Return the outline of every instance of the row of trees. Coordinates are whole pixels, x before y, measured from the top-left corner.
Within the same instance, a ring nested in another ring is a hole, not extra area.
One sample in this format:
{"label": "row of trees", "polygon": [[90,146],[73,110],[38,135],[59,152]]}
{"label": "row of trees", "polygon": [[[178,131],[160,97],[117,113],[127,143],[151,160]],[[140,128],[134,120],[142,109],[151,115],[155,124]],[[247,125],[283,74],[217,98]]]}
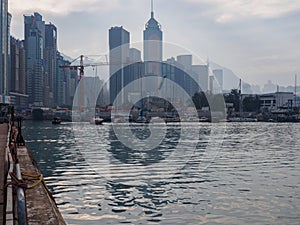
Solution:
{"label": "row of trees", "polygon": [[193,97],[192,98],[194,104],[197,109],[201,109],[204,107],[212,107],[209,105],[214,105],[215,109],[216,110],[222,107],[225,108],[224,102],[225,103],[232,103],[236,113],[240,111],[240,104],[242,104],[242,111],[247,112],[258,112],[260,108],[260,102],[258,96],[251,96],[243,98],[242,103],[241,102],[241,96],[238,90],[236,89],[232,89],[230,93],[222,95],[220,94],[212,95],[207,93],[201,92],[195,93]]}

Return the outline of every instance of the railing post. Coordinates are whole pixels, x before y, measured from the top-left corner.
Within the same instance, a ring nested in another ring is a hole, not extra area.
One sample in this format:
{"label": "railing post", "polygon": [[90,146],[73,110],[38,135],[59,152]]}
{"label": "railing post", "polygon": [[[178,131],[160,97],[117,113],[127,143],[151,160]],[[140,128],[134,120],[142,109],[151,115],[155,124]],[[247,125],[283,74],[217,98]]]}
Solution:
{"label": "railing post", "polygon": [[[26,225],[27,223],[26,209],[26,205],[24,189],[21,187],[17,187],[17,203],[18,221],[18,225]],[[18,179],[21,180],[22,178],[20,167],[19,163],[17,161],[15,164],[15,172]]]}

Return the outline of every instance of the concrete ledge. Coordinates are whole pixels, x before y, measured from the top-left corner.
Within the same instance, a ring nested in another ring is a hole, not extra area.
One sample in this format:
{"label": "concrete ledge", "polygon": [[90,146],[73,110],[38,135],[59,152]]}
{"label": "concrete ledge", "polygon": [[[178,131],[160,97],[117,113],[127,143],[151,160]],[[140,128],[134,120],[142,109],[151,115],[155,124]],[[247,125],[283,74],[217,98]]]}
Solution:
{"label": "concrete ledge", "polygon": [[[56,205],[55,201],[45,183],[46,182],[42,182],[35,187],[31,189],[26,189],[25,191],[27,211],[27,216],[28,224],[35,225],[41,225],[39,224],[48,225],[64,225],[66,224],[63,218]],[[22,173],[41,174],[30,150],[27,146],[18,147],[18,158]]]}

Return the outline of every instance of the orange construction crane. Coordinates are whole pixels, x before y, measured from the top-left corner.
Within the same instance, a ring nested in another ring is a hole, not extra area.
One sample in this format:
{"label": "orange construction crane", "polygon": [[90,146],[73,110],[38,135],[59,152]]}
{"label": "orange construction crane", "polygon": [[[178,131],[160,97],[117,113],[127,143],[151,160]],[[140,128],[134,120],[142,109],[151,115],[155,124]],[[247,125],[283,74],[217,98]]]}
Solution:
{"label": "orange construction crane", "polygon": [[[70,65],[63,65],[58,67],[72,70],[79,70],[79,81],[84,77],[84,68],[87,67],[93,67],[109,65],[108,59],[107,55],[96,55],[98,56],[105,57],[105,61],[104,62],[90,63],[84,64],[84,57],[88,57],[87,56],[81,55],[80,56],[73,60],[70,64]],[[84,111],[84,106],[85,102],[84,97],[84,82],[79,82],[79,101],[79,105],[80,111]],[[72,65],[76,60],[77,60],[80,59],[80,61],[79,65]]]}
{"label": "orange construction crane", "polygon": [[[117,65],[129,65],[131,64],[140,62],[140,60],[138,61],[115,62],[109,62],[108,60],[108,56],[106,55],[91,55],[87,56],[81,55],[80,56],[73,60],[70,64],[71,65],[63,65],[58,67],[62,68],[66,68],[72,70],[79,70],[79,82],[84,76],[84,68],[87,67],[96,67],[100,66]],[[84,108],[84,82],[81,82],[79,83],[80,87],[79,101],[81,112]],[[88,58],[89,57],[101,57],[102,59],[102,61],[101,62],[89,63],[84,63],[84,58]],[[80,60],[79,61],[80,63],[76,65],[73,65],[71,64],[78,60],[79,58]]]}
{"label": "orange construction crane", "polygon": [[[84,75],[84,68],[87,67],[93,67],[109,65],[108,59],[107,55],[94,55],[96,56],[105,57],[105,58],[104,62],[89,63],[85,64],[84,63],[84,57],[88,57],[89,56],[80,55],[80,56],[73,60],[70,65],[63,65],[58,67],[63,68],[67,68],[71,70],[78,70],[79,68],[79,80],[81,80]],[[73,61],[74,62],[79,59],[80,59],[80,61],[79,65],[72,65]]]}

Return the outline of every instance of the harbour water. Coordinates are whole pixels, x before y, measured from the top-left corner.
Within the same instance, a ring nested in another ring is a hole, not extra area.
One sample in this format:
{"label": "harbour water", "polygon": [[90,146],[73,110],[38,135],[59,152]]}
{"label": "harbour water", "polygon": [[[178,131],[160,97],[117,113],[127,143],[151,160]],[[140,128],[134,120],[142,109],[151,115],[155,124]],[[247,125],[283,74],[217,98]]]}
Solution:
{"label": "harbour water", "polygon": [[[204,122],[199,127],[192,123],[183,125],[187,133],[182,128],[180,124],[163,126],[164,137],[156,148],[147,149],[142,144],[140,149],[131,148],[123,144],[114,127],[109,124],[97,126],[86,123],[63,123],[59,125],[53,125],[48,121],[38,122],[25,120],[23,130],[24,137],[31,149],[64,217],[68,224],[219,224],[300,224],[300,123],[232,123],[212,125]],[[118,128],[126,139],[131,140],[126,135],[132,133],[141,140],[149,138],[152,130],[145,126],[141,125],[132,127],[122,126]]]}

